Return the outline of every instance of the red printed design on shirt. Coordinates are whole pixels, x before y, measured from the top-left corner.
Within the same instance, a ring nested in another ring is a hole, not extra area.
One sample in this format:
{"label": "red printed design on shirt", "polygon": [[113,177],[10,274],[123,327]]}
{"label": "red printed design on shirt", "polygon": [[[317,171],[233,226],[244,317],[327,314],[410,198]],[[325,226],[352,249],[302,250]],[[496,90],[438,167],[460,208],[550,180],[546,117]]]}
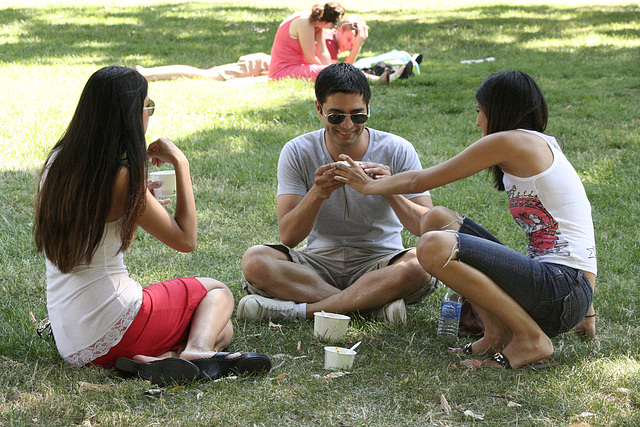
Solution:
{"label": "red printed design on shirt", "polygon": [[523,229],[529,240],[529,244],[527,247],[529,257],[534,257],[550,253],[563,253],[562,248],[566,246],[566,242],[561,242],[561,234],[558,229],[558,224],[545,208],[537,197],[525,196],[518,196],[510,198],[509,205],[510,212],[514,219]]}

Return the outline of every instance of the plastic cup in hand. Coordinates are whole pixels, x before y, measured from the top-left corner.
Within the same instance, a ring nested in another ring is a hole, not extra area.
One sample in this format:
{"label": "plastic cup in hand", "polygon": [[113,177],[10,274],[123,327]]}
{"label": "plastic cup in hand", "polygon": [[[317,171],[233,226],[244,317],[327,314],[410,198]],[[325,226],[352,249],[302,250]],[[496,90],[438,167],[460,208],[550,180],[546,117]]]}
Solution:
{"label": "plastic cup in hand", "polygon": [[349,316],[339,314],[322,312],[316,312],[314,315],[314,336],[321,340],[329,342],[339,342],[344,341],[350,320]]}
{"label": "plastic cup in hand", "polygon": [[176,195],[176,181],[175,170],[165,170],[163,171],[158,171],[150,172],[149,175],[150,179],[154,182],[160,182],[163,184],[158,188],[154,188],[154,197],[159,198],[171,197]]}

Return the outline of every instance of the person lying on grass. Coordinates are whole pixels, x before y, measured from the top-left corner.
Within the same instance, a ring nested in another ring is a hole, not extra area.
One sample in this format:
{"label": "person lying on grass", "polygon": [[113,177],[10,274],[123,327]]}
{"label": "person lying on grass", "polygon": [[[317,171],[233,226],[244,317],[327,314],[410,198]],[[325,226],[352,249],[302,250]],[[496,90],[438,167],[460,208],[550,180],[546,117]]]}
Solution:
{"label": "person lying on grass", "polygon": [[[82,93],[75,113],[65,133],[51,151],[41,173],[34,225],[36,247],[46,255],[47,285],[47,308],[57,348],[66,362],[76,365],[93,364],[108,367],[114,366],[128,373],[137,374],[158,384],[213,378],[236,371],[243,372],[269,371],[271,363],[267,356],[255,353],[218,353],[232,342],[233,330],[230,320],[234,304],[233,295],[225,284],[210,278],[183,278],[164,281],[144,288],[130,277],[123,261],[123,253],[130,245],[139,226],[168,246],[183,252],[194,251],[197,239],[196,213],[188,160],[178,147],[168,139],[160,138],[146,147],[145,132],[156,105],[147,97],[147,80],[134,69],[110,66],[99,70],[90,77]],[[155,167],[169,162],[175,169],[177,188],[175,216],[168,213],[146,187],[148,158]]]}
{"label": "person lying on grass", "polygon": [[595,316],[592,301],[597,271],[594,231],[590,204],[578,175],[561,150],[557,138],[544,133],[548,117],[547,104],[538,86],[531,77],[521,71],[505,71],[489,75],[476,92],[478,114],[476,122],[483,137],[452,158],[428,169],[404,172],[384,179],[373,180],[347,155],[340,156],[353,167],[341,165],[335,178],[364,194],[396,194],[420,192],[439,187],[489,169],[497,189],[505,191],[509,199],[509,211],[528,237],[527,255],[508,248],[488,232],[463,215],[443,207],[435,207],[421,218],[421,237],[417,246],[417,257],[424,269],[470,301],[478,312],[485,326],[485,337],[458,350],[468,354],[491,354],[485,364],[494,367],[515,368],[550,357],[554,350],[550,338],[576,327],[579,332],[591,337],[595,335]]}
{"label": "person lying on grass", "polygon": [[[236,63],[225,64],[208,68],[200,68],[184,65],[169,65],[145,68],[137,64],[134,68],[150,81],[167,80],[178,78],[203,78],[221,81],[227,81],[240,78],[268,76],[271,63],[271,56],[261,52],[241,56]],[[325,66],[305,64],[305,61],[300,59],[295,64],[294,69],[301,69],[305,72],[301,76],[315,78],[321,69],[332,63],[338,62],[338,54],[349,51],[345,62],[353,63],[357,57],[364,42],[368,36],[368,26],[362,18],[352,15],[343,20],[337,28],[323,28],[319,30],[324,37],[324,41],[316,44],[319,48],[326,49],[330,57]],[[289,66],[287,58],[279,58],[275,59],[278,68],[285,68]],[[282,74],[281,78],[295,76],[294,71],[290,71],[291,75]],[[372,80],[377,80],[378,76],[370,76]],[[283,48],[275,46],[276,52]],[[297,38],[293,41],[297,43]],[[316,72],[312,71],[317,68]]]}

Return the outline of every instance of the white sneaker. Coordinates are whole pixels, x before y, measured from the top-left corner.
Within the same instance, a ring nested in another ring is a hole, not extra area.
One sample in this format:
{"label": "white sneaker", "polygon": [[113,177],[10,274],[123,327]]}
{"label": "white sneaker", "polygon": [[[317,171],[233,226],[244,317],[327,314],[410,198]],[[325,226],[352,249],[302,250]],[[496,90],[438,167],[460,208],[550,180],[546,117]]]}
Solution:
{"label": "white sneaker", "polygon": [[373,312],[374,317],[379,320],[388,322],[392,324],[397,325],[406,323],[407,319],[405,304],[403,299],[399,299],[392,302],[388,303],[381,308]]}
{"label": "white sneaker", "polygon": [[256,295],[247,295],[240,300],[237,310],[237,318],[254,321],[261,320],[274,319],[297,318],[294,301],[285,301],[277,300]]}

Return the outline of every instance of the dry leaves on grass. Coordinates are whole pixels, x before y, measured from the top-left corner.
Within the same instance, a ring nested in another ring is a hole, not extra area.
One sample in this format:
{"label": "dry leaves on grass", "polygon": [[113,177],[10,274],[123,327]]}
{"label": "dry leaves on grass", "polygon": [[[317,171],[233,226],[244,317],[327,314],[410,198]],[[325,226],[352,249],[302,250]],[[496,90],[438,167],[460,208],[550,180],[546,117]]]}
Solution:
{"label": "dry leaves on grass", "polygon": [[357,336],[363,338],[365,338],[377,341],[381,341],[381,339],[364,333],[358,333]]}
{"label": "dry leaves on grass", "polygon": [[440,396],[440,403],[443,410],[447,414],[451,412],[451,407],[443,393]]}
{"label": "dry leaves on grass", "polygon": [[341,377],[350,373],[351,372],[344,372],[341,371],[337,372],[332,372],[324,376],[322,376],[318,374],[314,374],[313,377],[315,378],[322,379],[330,381],[334,380],[333,379]]}
{"label": "dry leaves on grass", "polygon": [[280,363],[272,368],[272,370],[275,370],[283,366],[288,360],[292,360],[303,359],[307,357],[306,355],[298,356],[295,357],[287,354],[277,354],[272,356],[271,355],[272,359],[284,359]]}
{"label": "dry leaves on grass", "polygon": [[[583,418],[592,417],[596,415],[594,413],[586,412],[582,412],[581,414],[575,415],[571,417],[570,416],[570,420],[574,421],[580,418]],[[570,427],[590,427],[590,424],[586,422],[582,421],[582,422],[575,424],[570,425]]]}
{"label": "dry leaves on grass", "polygon": [[77,383],[79,387],[79,391],[81,392],[86,391],[108,391],[113,389],[113,387],[108,385],[100,384],[95,384],[82,381],[78,381]]}
{"label": "dry leaves on grass", "polygon": [[461,411],[465,416],[479,420],[484,420],[484,415],[474,413],[473,411],[469,410],[463,410],[465,411]]}
{"label": "dry leaves on grass", "polygon": [[482,362],[478,360],[474,359],[466,359],[459,362],[463,365],[467,367],[472,368],[478,369],[481,368],[482,364]]}
{"label": "dry leaves on grass", "polygon": [[278,329],[282,334],[282,325],[273,323],[272,321],[269,321],[269,327],[271,328]]}

